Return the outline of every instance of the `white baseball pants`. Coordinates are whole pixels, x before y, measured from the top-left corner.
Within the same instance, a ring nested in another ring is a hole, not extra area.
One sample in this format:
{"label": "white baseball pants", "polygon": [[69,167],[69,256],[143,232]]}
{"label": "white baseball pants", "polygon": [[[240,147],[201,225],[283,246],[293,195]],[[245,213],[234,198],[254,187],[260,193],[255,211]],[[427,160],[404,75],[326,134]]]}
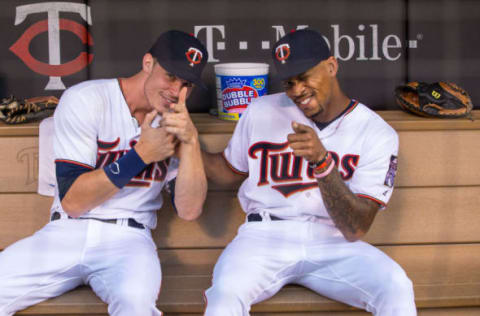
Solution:
{"label": "white baseball pants", "polygon": [[247,222],[240,227],[237,235],[220,256],[214,270],[212,285],[205,293],[206,301],[205,316],[248,316],[251,305],[270,298],[288,283],[299,284],[327,297],[370,312],[379,316],[415,316],[416,312],[412,283],[398,264],[385,254],[373,246],[361,241],[351,243],[345,240],[336,229],[326,225],[317,223],[282,220],[278,221]]}
{"label": "white baseball pants", "polygon": [[0,253],[0,316],[11,315],[20,310],[73,289],[82,284],[88,284],[101,299],[108,304],[109,315],[162,315],[156,307],[156,300],[159,293],[161,281],[161,271],[157,251],[148,229],[140,229],[92,220],[60,219],[49,223],[33,235],[13,244]]}

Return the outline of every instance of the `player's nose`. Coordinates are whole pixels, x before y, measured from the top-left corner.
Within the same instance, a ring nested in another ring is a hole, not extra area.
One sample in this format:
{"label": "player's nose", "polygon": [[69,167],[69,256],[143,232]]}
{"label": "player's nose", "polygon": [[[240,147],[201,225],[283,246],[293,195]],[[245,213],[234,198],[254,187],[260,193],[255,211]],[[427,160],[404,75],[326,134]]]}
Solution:
{"label": "player's nose", "polygon": [[182,80],[179,80],[177,79],[170,83],[169,91],[171,96],[176,97],[174,98],[178,99],[180,92],[180,91],[183,86]]}
{"label": "player's nose", "polygon": [[296,82],[296,83],[292,85],[291,90],[292,95],[295,97],[300,97],[304,95],[305,93],[305,84],[300,82]]}

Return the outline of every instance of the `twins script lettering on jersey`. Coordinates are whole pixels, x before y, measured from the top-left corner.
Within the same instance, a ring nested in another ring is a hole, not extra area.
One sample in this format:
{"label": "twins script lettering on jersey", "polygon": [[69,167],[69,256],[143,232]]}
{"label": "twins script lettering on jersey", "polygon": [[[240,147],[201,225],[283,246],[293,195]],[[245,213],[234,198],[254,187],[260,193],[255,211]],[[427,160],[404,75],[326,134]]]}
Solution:
{"label": "twins script lettering on jersey", "polygon": [[[271,187],[287,197],[295,193],[319,187],[313,175],[313,171],[309,168],[306,169],[306,176],[302,175],[303,164],[307,163],[305,159],[294,155],[293,152],[287,150],[289,146],[288,142],[281,143],[257,142],[250,147],[248,152],[251,159],[260,159],[260,165],[258,186],[263,186],[273,183]],[[330,151],[335,162],[337,169],[340,165],[339,173],[344,181],[351,179],[361,156],[353,154],[345,154],[340,158],[337,153]]]}
{"label": "twins script lettering on jersey", "polygon": [[[166,176],[168,167],[169,159],[166,160],[149,164],[145,169],[131,180],[126,186],[135,187],[149,187],[152,181],[162,182]],[[96,169],[104,167],[117,160],[130,150],[115,150],[120,142],[120,138],[118,138],[112,142],[108,142],[97,140],[98,149],[97,152],[97,158]],[[130,148],[133,148],[136,143],[133,139],[130,143]]]}

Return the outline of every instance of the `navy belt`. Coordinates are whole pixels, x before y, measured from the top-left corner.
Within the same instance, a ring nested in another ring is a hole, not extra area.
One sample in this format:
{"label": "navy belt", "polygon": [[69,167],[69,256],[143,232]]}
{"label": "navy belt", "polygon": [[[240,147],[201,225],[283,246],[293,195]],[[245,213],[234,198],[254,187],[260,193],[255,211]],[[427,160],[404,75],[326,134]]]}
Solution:
{"label": "navy belt", "polygon": [[[248,213],[247,220],[249,222],[254,222],[263,221],[263,219],[261,215],[257,213],[250,213],[249,215]],[[283,219],[273,215],[269,215],[271,220],[283,220]]]}
{"label": "navy belt", "polygon": [[[145,227],[143,224],[139,223],[134,219],[132,218],[128,218],[127,226],[140,229],[145,229]],[[111,219],[91,218],[76,218],[79,219],[90,219],[99,221],[107,223],[115,224],[119,223],[117,219]],[[61,218],[61,214],[58,212],[54,212],[51,216],[51,221],[53,221],[57,220]],[[73,217],[69,216],[68,217],[69,219],[73,219]]]}

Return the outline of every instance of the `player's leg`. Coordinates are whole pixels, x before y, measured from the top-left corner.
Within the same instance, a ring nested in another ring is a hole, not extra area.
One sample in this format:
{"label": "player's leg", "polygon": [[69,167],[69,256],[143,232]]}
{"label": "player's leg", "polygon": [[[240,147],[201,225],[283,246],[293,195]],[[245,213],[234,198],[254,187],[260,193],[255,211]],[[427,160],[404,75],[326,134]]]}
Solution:
{"label": "player's leg", "polygon": [[306,275],[295,282],[310,288],[325,296],[368,311],[374,315],[389,316],[415,316],[416,312],[412,283],[402,268],[389,257],[378,249],[362,241],[352,243],[345,242],[326,245],[316,245],[308,248],[307,254],[308,258],[305,265]]}
{"label": "player's leg", "polygon": [[108,311],[110,315],[120,316],[143,315],[162,315],[156,306],[161,283],[161,270],[156,247],[148,230],[134,228],[95,221],[91,221],[91,226],[98,226],[99,236],[101,240],[98,245],[88,250],[85,257],[88,266],[91,272],[87,281],[97,295],[108,304]]}
{"label": "player's leg", "polygon": [[239,233],[235,238],[226,248],[216,263],[213,275],[212,285],[205,293],[206,307],[205,316],[243,316],[248,315],[252,304],[268,299],[276,293],[286,284],[290,282],[296,271],[301,254],[295,244],[282,241],[276,238],[276,232],[272,232],[269,239],[266,235],[261,236],[255,227],[271,225],[267,222],[245,223],[240,229]]}
{"label": "player's leg", "polygon": [[12,315],[17,311],[68,291],[83,283],[80,262],[84,240],[85,226],[80,223],[73,223],[72,221],[58,220],[49,223],[33,235],[13,244],[0,253],[0,316]]}

